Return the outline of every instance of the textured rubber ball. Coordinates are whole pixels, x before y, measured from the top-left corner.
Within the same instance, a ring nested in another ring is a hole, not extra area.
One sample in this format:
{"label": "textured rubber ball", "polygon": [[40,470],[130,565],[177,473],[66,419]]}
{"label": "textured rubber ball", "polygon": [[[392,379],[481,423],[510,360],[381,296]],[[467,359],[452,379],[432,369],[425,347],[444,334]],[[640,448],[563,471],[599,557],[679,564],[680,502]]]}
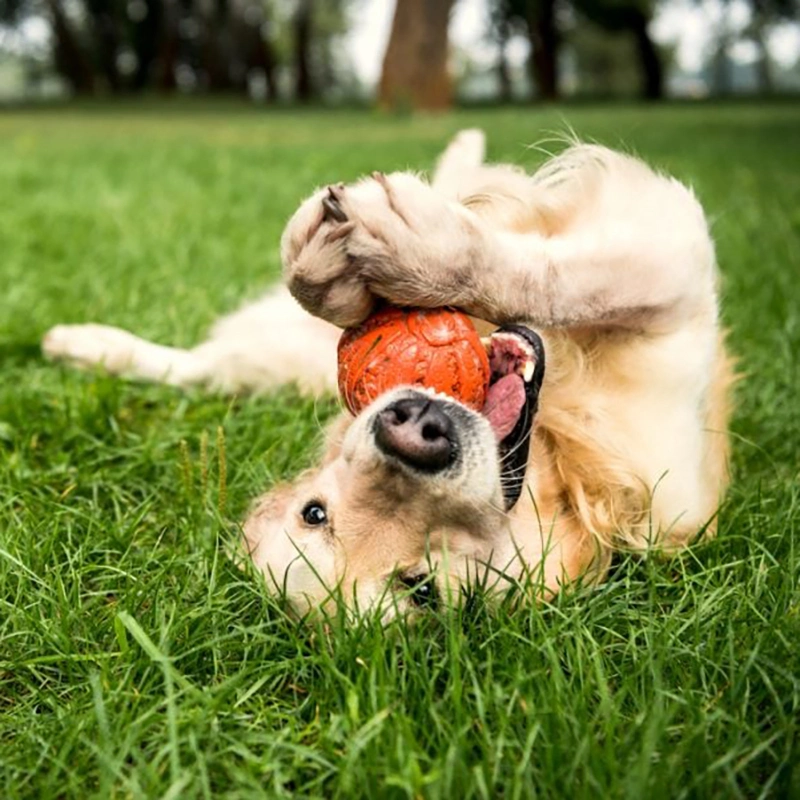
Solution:
{"label": "textured rubber ball", "polygon": [[350,411],[355,415],[385,392],[399,386],[427,387],[446,394],[479,412],[484,406],[490,375],[488,357],[476,330],[466,315],[450,308],[427,309],[405,309],[385,306],[358,326],[344,331],[338,346],[338,382],[341,395]]}

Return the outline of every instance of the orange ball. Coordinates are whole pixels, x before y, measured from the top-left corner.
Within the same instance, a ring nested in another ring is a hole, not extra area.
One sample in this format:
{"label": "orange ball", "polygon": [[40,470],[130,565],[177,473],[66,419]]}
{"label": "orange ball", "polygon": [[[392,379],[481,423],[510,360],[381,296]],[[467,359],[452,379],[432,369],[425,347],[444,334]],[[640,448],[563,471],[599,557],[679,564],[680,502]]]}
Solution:
{"label": "orange ball", "polygon": [[406,309],[386,307],[373,314],[358,327],[345,330],[338,345],[338,381],[340,393],[350,411],[355,415],[383,393],[398,386],[412,386],[427,387],[449,395],[475,410],[481,410],[484,406],[490,375],[488,357],[476,330],[466,314],[450,309]]}

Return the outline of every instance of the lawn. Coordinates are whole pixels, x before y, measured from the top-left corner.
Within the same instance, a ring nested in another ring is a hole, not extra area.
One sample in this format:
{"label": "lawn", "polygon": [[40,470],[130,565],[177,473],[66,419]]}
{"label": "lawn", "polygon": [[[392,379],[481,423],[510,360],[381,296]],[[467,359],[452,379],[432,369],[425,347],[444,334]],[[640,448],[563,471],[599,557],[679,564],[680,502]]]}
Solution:
{"label": "lawn", "polygon": [[[234,105],[163,107],[5,112],[0,122],[0,798],[389,797],[800,797],[800,135],[800,105],[641,107],[618,106],[461,112],[444,117],[395,119],[354,112],[261,112]],[[724,317],[746,378],[738,389],[732,488],[721,512],[719,539],[669,562],[620,560],[604,587],[572,591],[546,606],[486,608],[478,599],[451,615],[430,613],[417,624],[298,625],[253,576],[236,570],[223,554],[251,497],[308,464],[320,426],[335,410],[335,401],[312,404],[289,390],[270,396],[236,399],[134,384],[58,368],[41,360],[37,342],[48,327],[60,322],[105,321],[168,343],[191,344],[219,314],[261,291],[279,272],[278,241],[285,218],[314,186],[380,168],[427,168],[450,133],[477,124],[490,132],[490,156],[534,168],[544,153],[570,125],[580,136],[629,149],[693,185],[711,217],[724,279]]]}

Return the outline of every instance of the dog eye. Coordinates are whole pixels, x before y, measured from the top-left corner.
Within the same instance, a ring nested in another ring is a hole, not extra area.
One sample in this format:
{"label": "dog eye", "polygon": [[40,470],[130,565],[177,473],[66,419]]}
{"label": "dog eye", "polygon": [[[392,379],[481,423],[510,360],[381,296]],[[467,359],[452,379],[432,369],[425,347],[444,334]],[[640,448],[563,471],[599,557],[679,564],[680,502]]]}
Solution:
{"label": "dog eye", "polygon": [[410,590],[409,598],[417,607],[435,608],[438,603],[438,594],[433,579],[430,575],[423,574],[419,575],[410,575],[400,576],[399,580],[403,585]]}
{"label": "dog eye", "polygon": [[311,501],[305,505],[301,512],[302,519],[308,526],[318,526],[327,523],[328,519],[327,513],[324,505],[317,501]]}

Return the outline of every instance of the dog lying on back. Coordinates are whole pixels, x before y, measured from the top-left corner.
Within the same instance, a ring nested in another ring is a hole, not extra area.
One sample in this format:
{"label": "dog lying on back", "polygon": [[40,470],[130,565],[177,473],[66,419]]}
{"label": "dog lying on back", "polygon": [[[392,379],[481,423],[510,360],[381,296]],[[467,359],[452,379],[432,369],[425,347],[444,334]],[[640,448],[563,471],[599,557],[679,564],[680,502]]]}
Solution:
{"label": "dog lying on back", "polygon": [[218,322],[208,341],[189,351],[163,347],[105,325],[57,326],[43,340],[45,354],[79,365],[103,365],[112,372],[182,386],[203,383],[229,391],[264,390],[289,381],[312,393],[335,390],[337,328],[357,324],[382,300],[405,306],[461,308],[483,323],[495,382],[513,371],[525,378],[525,402],[501,433],[489,418],[430,391],[402,388],[381,396],[355,419],[345,414],[331,425],[319,465],[286,484],[273,487],[256,503],[244,526],[247,550],[272,585],[301,610],[328,605],[336,596],[355,608],[380,607],[385,615],[458,597],[461,586],[472,583],[500,589],[531,575],[545,596],[580,576],[602,579],[614,550],[677,550],[701,535],[713,535],[715,512],[727,482],[728,424],[733,373],[719,327],[715,255],[704,214],[690,189],[631,158],[598,146],[574,145],[530,176],[510,166],[485,166],[483,134],[464,130],[443,153],[430,184],[409,173],[375,174],[352,185],[327,187],[306,200],[288,223],[281,244],[287,290],[281,289]]}

